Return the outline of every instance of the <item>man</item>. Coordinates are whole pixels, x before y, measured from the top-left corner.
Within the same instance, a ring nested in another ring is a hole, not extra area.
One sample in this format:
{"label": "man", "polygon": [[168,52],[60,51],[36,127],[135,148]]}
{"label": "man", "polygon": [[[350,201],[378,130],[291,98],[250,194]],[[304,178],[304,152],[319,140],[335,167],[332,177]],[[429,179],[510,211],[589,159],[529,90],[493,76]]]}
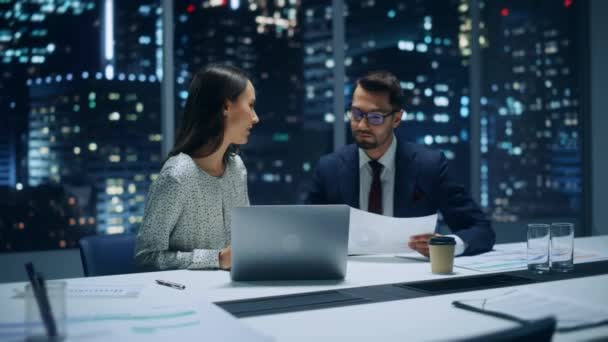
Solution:
{"label": "man", "polygon": [[[420,145],[397,141],[393,131],[401,123],[403,102],[403,96],[398,79],[387,71],[374,71],[357,81],[349,114],[353,138],[357,142],[321,158],[314,173],[312,188],[307,197],[308,204],[346,204],[353,207],[388,216],[401,217],[413,217],[424,216],[440,212],[451,230],[456,241],[456,254],[474,255],[491,250],[495,241],[495,235],[490,223],[478,206],[465,192],[463,186],[457,184],[448,172],[448,162],[442,153]],[[424,255],[429,256],[428,240],[436,234],[413,235],[408,242],[409,247]]]}

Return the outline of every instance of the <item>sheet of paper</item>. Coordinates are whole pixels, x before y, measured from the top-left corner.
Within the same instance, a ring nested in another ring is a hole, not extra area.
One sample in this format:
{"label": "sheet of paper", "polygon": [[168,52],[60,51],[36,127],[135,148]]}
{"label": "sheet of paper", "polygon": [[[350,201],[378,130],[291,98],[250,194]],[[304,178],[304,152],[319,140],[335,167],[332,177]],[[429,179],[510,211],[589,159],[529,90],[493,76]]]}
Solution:
{"label": "sheet of paper", "polygon": [[[525,244],[506,247],[506,246],[499,247],[492,251],[475,256],[464,256],[455,258],[454,266],[470,269],[482,272],[490,272],[523,269],[527,269],[527,253]],[[580,263],[604,260],[608,259],[608,255],[606,255],[592,251],[582,250],[575,248],[574,255],[574,263]]]}
{"label": "sheet of paper", "polygon": [[412,251],[407,245],[410,236],[419,234],[434,233],[437,221],[437,214],[422,217],[408,218],[397,218],[374,214],[358,209],[350,208],[350,220],[348,254],[373,254],[396,253],[407,253]]}
{"label": "sheet of paper", "polygon": [[[67,297],[92,298],[137,298],[141,292],[144,286],[140,284],[116,285],[106,284],[108,285],[100,284],[68,284],[67,291]],[[24,289],[15,289],[14,294],[15,292],[14,298],[22,298],[24,295]]]}
{"label": "sheet of paper", "polygon": [[454,266],[470,269],[482,272],[489,272],[515,270],[527,268],[527,259],[526,250],[524,249],[523,253],[518,250],[511,250],[497,249],[489,252],[474,256],[462,256],[454,259]]}
{"label": "sheet of paper", "polygon": [[91,285],[69,284],[67,289],[69,297],[101,297],[124,298],[134,298],[139,296],[144,286],[142,285],[105,285],[101,284]]}
{"label": "sheet of paper", "polygon": [[[142,307],[125,310],[118,309],[111,312],[93,312],[85,316],[68,316],[67,327],[67,341],[106,341],[110,340],[129,341],[161,341],[165,342],[174,340],[185,341],[242,341],[265,342],[273,340],[253,330],[225,311],[213,304],[202,300],[198,305],[188,306],[177,306],[173,305]],[[22,341],[24,336],[24,321],[18,322],[0,322],[0,339]],[[92,307],[91,312],[96,308]]]}
{"label": "sheet of paper", "polygon": [[563,329],[573,328],[584,325],[596,324],[602,322],[608,321],[608,309],[603,307],[580,303],[560,297],[548,296],[540,292],[526,289],[517,289],[508,291],[499,295],[486,298],[467,300],[460,300],[459,302],[484,310],[504,313],[525,320],[535,320],[549,316],[555,316],[557,320],[557,329]]}
{"label": "sheet of paper", "polygon": [[399,258],[403,258],[413,260],[425,262],[429,262],[430,261],[429,257],[422,255],[418,252],[410,252],[408,253],[395,255],[395,257]]}

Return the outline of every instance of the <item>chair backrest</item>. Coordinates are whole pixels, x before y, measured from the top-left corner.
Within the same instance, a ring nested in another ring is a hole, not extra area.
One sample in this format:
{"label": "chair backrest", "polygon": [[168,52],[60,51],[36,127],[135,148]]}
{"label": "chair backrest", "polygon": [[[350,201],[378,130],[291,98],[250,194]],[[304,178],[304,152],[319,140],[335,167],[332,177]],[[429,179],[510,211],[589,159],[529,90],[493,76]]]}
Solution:
{"label": "chair backrest", "polygon": [[111,235],[89,236],[80,239],[79,244],[84,273],[86,277],[95,276],[111,275],[133,273],[137,272],[134,258],[135,238],[135,234],[121,234],[119,235]]}
{"label": "chair backrest", "polygon": [[552,337],[556,328],[556,320],[552,317],[545,318],[533,321],[515,328],[507,329],[480,336],[473,337],[462,340],[462,341],[473,342],[484,342],[488,341],[499,342],[516,342],[523,341],[546,342],[552,341]]}

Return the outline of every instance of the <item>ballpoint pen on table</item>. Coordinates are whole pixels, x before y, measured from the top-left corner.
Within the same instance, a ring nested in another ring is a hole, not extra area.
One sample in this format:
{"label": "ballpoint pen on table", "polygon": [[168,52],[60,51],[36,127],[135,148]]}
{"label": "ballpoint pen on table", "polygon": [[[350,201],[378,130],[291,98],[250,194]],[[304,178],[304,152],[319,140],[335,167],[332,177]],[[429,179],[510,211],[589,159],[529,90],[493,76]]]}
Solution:
{"label": "ballpoint pen on table", "polygon": [[163,280],[155,280],[157,284],[166,286],[181,290],[183,290],[187,287],[184,285],[180,284]]}

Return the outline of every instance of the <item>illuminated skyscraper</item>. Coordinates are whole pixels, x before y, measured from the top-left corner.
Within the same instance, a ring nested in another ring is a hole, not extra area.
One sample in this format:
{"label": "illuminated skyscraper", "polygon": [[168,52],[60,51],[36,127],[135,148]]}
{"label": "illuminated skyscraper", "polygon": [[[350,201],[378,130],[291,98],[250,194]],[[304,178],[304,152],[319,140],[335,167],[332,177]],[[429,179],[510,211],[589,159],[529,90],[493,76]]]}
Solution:
{"label": "illuminated skyscraper", "polygon": [[255,52],[256,32],[255,18],[253,13],[246,8],[232,9],[225,4],[217,6],[211,6],[208,1],[198,5],[183,1],[175,1],[175,67],[178,113],[178,120],[187,96],[188,86],[195,72],[205,65],[212,63],[223,63],[235,65],[254,75],[257,61],[257,56]]}
{"label": "illuminated skyscraper", "polygon": [[511,222],[543,218],[581,218],[582,184],[582,151],[581,144],[582,130],[580,116],[580,74],[578,57],[582,47],[578,36],[577,3],[566,0],[530,2],[486,1],[482,14],[487,30],[489,48],[483,50],[484,67],[481,132],[482,173],[481,186],[482,205],[490,209],[494,220],[501,222]]}
{"label": "illuminated skyscraper", "polygon": [[12,128],[16,123],[16,117],[14,109],[10,107],[16,103],[11,101],[4,101],[0,100],[0,111],[5,118],[7,125],[2,125],[0,128],[0,186],[7,186],[14,187],[17,183],[17,151],[16,151],[18,139],[16,130]]}
{"label": "illuminated skyscraper", "polygon": [[78,75],[69,74],[30,80],[30,100],[28,160],[29,166],[29,186],[35,186],[46,183],[57,183],[77,189],[89,187],[94,194],[96,205],[94,217],[98,233],[119,233],[133,230],[142,219],[145,196],[148,187],[160,169],[160,118],[159,87],[154,75],[125,75],[120,72],[114,80],[104,79],[102,73],[90,74],[84,72]]}
{"label": "illuminated skyscraper", "polygon": [[304,3],[301,11],[302,35],[303,80],[304,86],[302,115],[305,127],[327,132],[332,130],[335,116],[333,112],[333,68],[335,64],[333,60],[332,27],[332,8],[331,3],[327,1],[311,0]]}
{"label": "illuminated skyscraper", "polygon": [[[16,156],[18,139],[16,126],[18,121],[16,109],[16,100],[7,92],[3,91],[0,95],[0,112],[5,122],[0,126],[0,186],[13,187],[16,185],[17,169],[17,160]],[[3,89],[8,89],[7,85],[3,84],[1,77],[0,82]]]}
{"label": "illuminated skyscraper", "polygon": [[[15,1],[0,1],[0,17],[2,21],[0,28],[0,107],[2,111],[2,117],[7,119],[0,128],[0,186],[15,186],[17,182],[22,181],[26,171],[24,141],[27,123],[28,100],[25,79],[43,74],[63,73],[82,68],[98,68],[100,48],[98,44],[94,46],[88,42],[99,40],[99,13],[96,0],[49,1],[17,0]],[[74,27],[78,28],[78,35],[71,34]]]}
{"label": "illuminated skyscraper", "polygon": [[133,0],[125,1],[113,0],[114,4],[114,39],[115,61],[113,65],[116,72],[153,75],[160,79],[162,75],[162,45],[163,41],[162,24],[162,9],[160,5],[160,0]]}
{"label": "illuminated skyscraper", "polygon": [[[0,30],[0,64],[12,68],[21,66],[26,69],[30,77],[40,74],[62,73],[80,69],[85,69],[98,67],[100,48],[99,44],[91,44],[91,41],[99,41],[100,14],[96,0],[77,0],[67,1],[51,0],[45,1],[23,0],[0,2],[0,16],[4,22]],[[79,34],[72,34],[76,27]]]}
{"label": "illuminated skyscraper", "polygon": [[[320,156],[331,150],[331,131],[318,129],[309,125],[310,119],[305,113],[309,108],[304,97],[304,58],[301,20],[303,7],[296,1],[274,1],[274,7],[261,8],[264,2],[256,1],[260,4],[255,19],[258,24],[255,51],[257,56],[256,75],[257,104],[256,110],[261,120],[247,145],[243,146],[243,158],[248,167],[250,196],[253,203],[262,204],[276,204],[295,203],[302,200],[310,178],[312,169]],[[266,23],[262,30],[259,23]],[[307,1],[301,5],[310,5]]]}
{"label": "illuminated skyscraper", "polygon": [[[93,227],[89,221],[90,213],[77,210],[76,198],[66,192],[66,188],[60,185],[46,185],[34,188],[27,188],[27,144],[29,100],[26,79],[42,75],[53,76],[85,68],[97,69],[100,65],[100,45],[90,43],[99,41],[100,14],[97,0],[48,1],[17,0],[0,2],[0,17],[2,21],[0,28],[0,108],[3,121],[0,130],[0,190],[2,194],[0,204],[0,232],[2,243],[0,250],[24,250],[75,247],[79,237],[90,234]],[[72,188],[85,199],[81,189]],[[78,29],[78,34],[74,34],[74,28]]]}
{"label": "illuminated skyscraper", "polygon": [[[113,233],[132,230],[141,219],[144,198],[150,178],[160,167],[160,134],[159,101],[162,52],[162,35],[160,2],[152,0],[117,2],[112,0],[50,1],[41,2],[24,0],[0,4],[0,16],[8,20],[7,28],[0,29],[0,63],[10,67],[2,75],[2,87],[1,103],[16,111],[0,146],[0,176],[13,186],[22,160],[27,170],[22,180],[25,187],[52,183],[59,184],[73,193],[86,193],[86,188],[97,195],[94,201],[87,201],[87,213],[66,221],[70,226],[98,225],[98,230],[103,233]],[[146,107],[145,120],[135,111],[107,126],[108,130],[91,128],[112,113],[120,113],[136,103]],[[125,146],[124,133],[132,131],[135,124],[142,129],[131,137],[136,146]],[[87,102],[88,96],[99,94],[104,97],[110,93],[118,99]],[[100,142],[86,143],[83,140],[97,135]],[[92,130],[85,138],[79,129]],[[9,172],[4,172],[4,165],[10,165]],[[25,82],[29,77],[29,96]],[[87,107],[92,103],[97,103],[95,107]],[[50,113],[57,108],[60,112]],[[119,194],[121,187],[124,195]]]}
{"label": "illuminated skyscraper", "polygon": [[178,120],[185,103],[189,83],[197,70],[210,63],[222,63],[234,65],[246,71],[254,82],[258,95],[257,107],[265,120],[278,124],[282,122],[291,124],[299,122],[300,99],[298,95],[301,88],[301,46],[297,21],[299,1],[282,1],[204,1],[196,4],[183,1],[175,2],[175,42],[176,88],[178,99]]}

